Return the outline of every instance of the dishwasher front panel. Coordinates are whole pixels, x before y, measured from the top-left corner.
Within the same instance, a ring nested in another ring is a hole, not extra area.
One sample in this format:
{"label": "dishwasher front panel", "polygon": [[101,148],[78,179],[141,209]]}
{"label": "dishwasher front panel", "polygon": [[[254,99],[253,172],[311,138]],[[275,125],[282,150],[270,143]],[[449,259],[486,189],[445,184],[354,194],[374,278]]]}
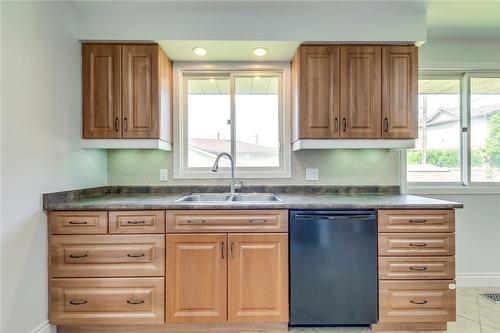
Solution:
{"label": "dishwasher front panel", "polygon": [[290,326],[315,326],[330,325],[334,326],[365,325],[377,322],[378,313],[377,280],[377,228],[375,211],[292,211],[290,213]]}

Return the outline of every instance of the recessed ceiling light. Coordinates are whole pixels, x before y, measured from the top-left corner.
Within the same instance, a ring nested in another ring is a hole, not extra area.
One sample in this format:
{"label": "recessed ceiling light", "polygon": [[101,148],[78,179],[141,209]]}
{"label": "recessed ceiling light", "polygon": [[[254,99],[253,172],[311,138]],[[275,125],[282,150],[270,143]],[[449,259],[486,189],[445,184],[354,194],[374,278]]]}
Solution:
{"label": "recessed ceiling light", "polygon": [[215,79],[213,78],[209,78],[209,83],[215,83]]}
{"label": "recessed ceiling light", "polygon": [[264,48],[256,48],[253,50],[253,54],[256,56],[260,56],[259,57],[265,56],[268,52],[268,50]]}
{"label": "recessed ceiling light", "polygon": [[192,50],[194,54],[200,56],[204,56],[208,53],[206,49],[202,47],[194,47]]}

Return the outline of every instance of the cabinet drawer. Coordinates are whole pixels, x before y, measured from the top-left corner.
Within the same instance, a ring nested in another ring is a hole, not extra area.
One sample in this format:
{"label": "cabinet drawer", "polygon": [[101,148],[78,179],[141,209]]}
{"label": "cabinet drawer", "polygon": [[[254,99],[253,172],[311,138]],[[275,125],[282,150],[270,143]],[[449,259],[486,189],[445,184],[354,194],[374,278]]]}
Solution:
{"label": "cabinet drawer", "polygon": [[455,254],[455,243],[454,234],[450,233],[380,233],[378,236],[378,241],[379,255],[384,256],[409,256],[414,255],[425,256],[429,255],[450,256]]}
{"label": "cabinet drawer", "polygon": [[49,311],[50,323],[58,325],[89,325],[148,324],[162,324],[164,320],[164,278],[92,278],[70,279],[51,279],[49,294]]}
{"label": "cabinet drawer", "polygon": [[454,232],[455,227],[454,220],[454,210],[378,210],[378,228],[379,232]]}
{"label": "cabinet drawer", "polygon": [[380,322],[438,322],[455,321],[455,289],[449,289],[449,284],[454,284],[454,280],[448,280],[444,281],[379,281],[379,318]]}
{"label": "cabinet drawer", "polygon": [[167,233],[206,232],[286,232],[288,229],[288,210],[189,210],[179,210],[175,211],[167,211]]}
{"label": "cabinet drawer", "polygon": [[49,211],[50,234],[106,234],[108,226],[108,214],[104,211],[93,212],[85,211]]}
{"label": "cabinet drawer", "polygon": [[380,257],[378,262],[379,272],[379,279],[445,279],[449,280],[455,278],[455,257]]}
{"label": "cabinet drawer", "polygon": [[165,211],[118,211],[109,213],[109,230],[110,234],[127,234],[132,233],[136,234],[141,233],[165,233]]}
{"label": "cabinet drawer", "polygon": [[55,235],[50,238],[50,273],[52,277],[78,277],[133,276],[162,276],[164,272],[164,265],[165,235],[159,235],[84,235]]}

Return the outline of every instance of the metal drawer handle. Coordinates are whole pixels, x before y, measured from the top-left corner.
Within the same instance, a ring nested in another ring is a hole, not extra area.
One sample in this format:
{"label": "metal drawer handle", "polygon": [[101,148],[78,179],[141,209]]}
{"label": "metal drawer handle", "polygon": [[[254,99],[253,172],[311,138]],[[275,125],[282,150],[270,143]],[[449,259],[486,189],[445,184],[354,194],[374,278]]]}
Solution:
{"label": "metal drawer handle", "polygon": [[409,267],[410,270],[417,271],[426,271],[427,269],[427,267]]}
{"label": "metal drawer handle", "polygon": [[144,224],[147,222],[143,220],[141,221],[129,221],[126,223],[131,224],[135,224],[133,225],[140,224]]}
{"label": "metal drawer handle", "polygon": [[429,303],[425,300],[421,301],[418,301],[410,300],[410,303],[415,304],[421,305]]}
{"label": "metal drawer handle", "polygon": [[409,243],[409,246],[418,247],[424,247],[428,245],[425,243]]}
{"label": "metal drawer handle", "polygon": [[70,257],[73,258],[83,258],[88,257],[88,254],[78,255],[71,254]]}
{"label": "metal drawer handle", "polygon": [[266,223],[267,221],[267,219],[250,219],[249,222],[252,223],[259,223],[257,222]]}
{"label": "metal drawer handle", "polygon": [[186,221],[189,223],[204,223],[207,221],[203,219],[199,220],[190,220]]}
{"label": "metal drawer handle", "polygon": [[127,254],[127,257],[136,258],[140,257],[144,257],[146,255],[143,253],[141,254]]}
{"label": "metal drawer handle", "polygon": [[143,304],[144,302],[144,300],[128,300],[127,303],[133,305]]}
{"label": "metal drawer handle", "polygon": [[424,223],[428,221],[425,219],[410,219],[409,222],[412,223]]}
{"label": "metal drawer handle", "polygon": [[68,302],[72,305],[82,305],[87,303],[87,301],[85,300],[77,300],[73,301],[70,301]]}
{"label": "metal drawer handle", "polygon": [[69,224],[79,225],[83,225],[89,223],[86,221],[69,221]]}

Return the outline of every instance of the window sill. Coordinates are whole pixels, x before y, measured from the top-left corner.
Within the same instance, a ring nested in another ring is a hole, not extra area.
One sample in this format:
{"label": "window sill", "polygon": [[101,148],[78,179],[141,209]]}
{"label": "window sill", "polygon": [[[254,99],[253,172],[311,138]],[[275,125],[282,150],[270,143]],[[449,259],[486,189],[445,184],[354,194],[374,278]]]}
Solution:
{"label": "window sill", "polygon": [[496,195],[500,194],[500,183],[494,183],[486,186],[477,185],[471,186],[450,185],[446,185],[440,184],[420,186],[416,185],[407,185],[406,190],[406,194],[427,195],[451,194],[464,195]]}

